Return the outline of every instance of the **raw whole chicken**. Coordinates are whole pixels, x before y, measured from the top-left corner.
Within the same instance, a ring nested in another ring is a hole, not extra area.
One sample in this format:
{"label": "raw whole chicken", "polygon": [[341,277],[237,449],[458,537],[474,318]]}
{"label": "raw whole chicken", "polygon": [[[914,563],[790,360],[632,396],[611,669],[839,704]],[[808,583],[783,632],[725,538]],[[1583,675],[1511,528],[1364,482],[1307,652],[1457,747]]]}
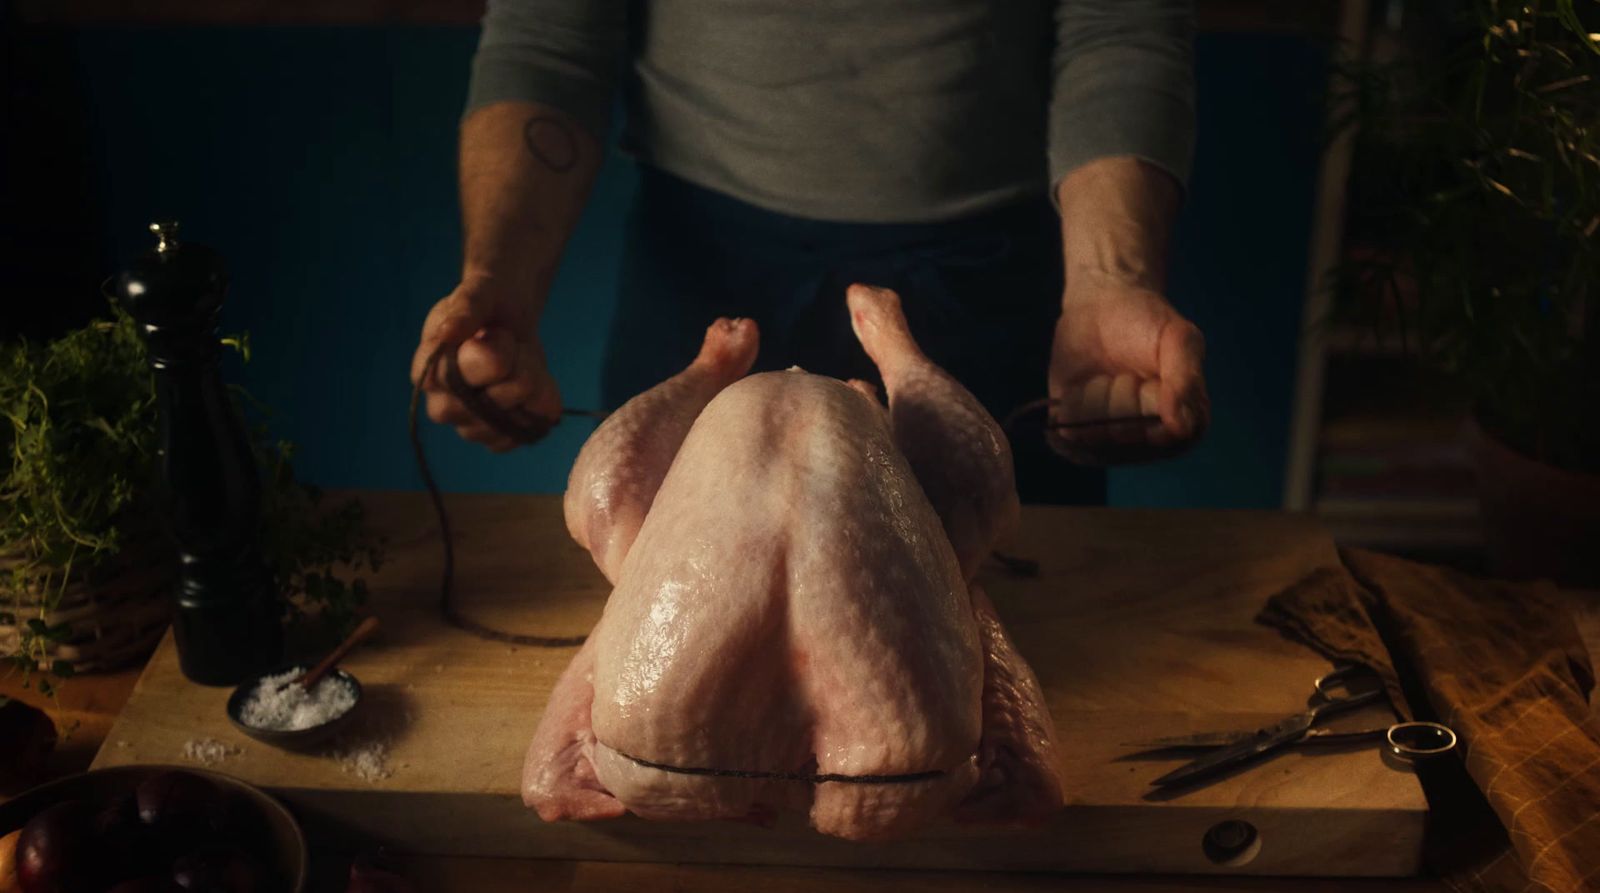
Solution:
{"label": "raw whole chicken", "polygon": [[985,593],[971,582],[980,564],[1019,515],[1008,444],[998,426],[969,392],[925,357],[911,337],[894,292],[856,285],[847,294],[854,332],[882,375],[888,407],[865,381],[846,382],[797,370],[745,376],[758,353],[758,334],[751,320],[717,320],[688,369],[628,402],[594,432],[574,464],[565,498],[567,526],[614,587],[600,622],[558,681],[528,750],[523,777],[524,800],[545,820],[613,818],[627,811],[654,820],[771,819],[781,808],[807,811],[818,832],[862,841],[900,836],[935,817],[1002,822],[1038,820],[1062,804],[1052,724],[1034,674],[1014,651]]}

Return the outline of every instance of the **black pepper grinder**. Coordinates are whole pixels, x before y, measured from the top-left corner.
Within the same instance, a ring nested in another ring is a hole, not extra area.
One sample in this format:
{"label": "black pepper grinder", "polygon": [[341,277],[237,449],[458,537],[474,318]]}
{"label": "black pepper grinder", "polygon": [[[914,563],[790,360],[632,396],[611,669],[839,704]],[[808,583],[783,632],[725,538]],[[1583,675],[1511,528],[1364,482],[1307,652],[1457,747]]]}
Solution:
{"label": "black pepper grinder", "polygon": [[282,656],[282,634],[272,576],[259,551],[261,484],[246,429],[220,375],[218,317],[228,282],[220,255],[204,246],[178,243],[176,222],[160,222],[149,226],[158,239],[155,249],[136,260],[118,279],[118,292],[124,307],[137,321],[154,374],[160,417],[161,506],[180,555],[174,631],[182,671],[189,680],[206,685],[234,685],[277,664]]}

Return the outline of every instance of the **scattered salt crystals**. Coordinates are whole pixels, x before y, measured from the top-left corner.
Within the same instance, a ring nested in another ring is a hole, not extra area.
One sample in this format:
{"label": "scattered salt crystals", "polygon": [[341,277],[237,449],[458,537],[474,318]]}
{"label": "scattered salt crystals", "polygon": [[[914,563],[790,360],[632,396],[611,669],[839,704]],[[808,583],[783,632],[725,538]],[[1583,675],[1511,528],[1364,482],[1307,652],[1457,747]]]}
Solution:
{"label": "scattered salt crystals", "polygon": [[333,754],[344,772],[352,774],[365,781],[374,782],[391,777],[392,771],[388,765],[388,746],[382,742],[369,742]]}
{"label": "scattered salt crystals", "polygon": [[[184,759],[206,765],[214,765],[226,759],[243,753],[243,748],[212,738],[201,738],[185,741],[182,753]],[[126,742],[118,742],[121,747]]]}
{"label": "scattered salt crystals", "polygon": [[338,718],[354,706],[356,695],[354,688],[336,676],[325,676],[309,691],[293,681],[305,671],[301,668],[295,668],[261,680],[241,707],[241,721],[252,727],[266,730],[287,731],[303,730],[324,724]]}

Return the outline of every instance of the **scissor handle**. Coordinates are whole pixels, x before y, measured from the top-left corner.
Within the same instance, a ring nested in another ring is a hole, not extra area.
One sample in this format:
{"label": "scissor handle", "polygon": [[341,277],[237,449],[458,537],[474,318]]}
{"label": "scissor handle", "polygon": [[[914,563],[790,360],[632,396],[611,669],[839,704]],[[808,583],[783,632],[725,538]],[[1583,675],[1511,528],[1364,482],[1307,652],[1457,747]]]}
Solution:
{"label": "scissor handle", "polygon": [[1378,688],[1382,689],[1381,676],[1362,664],[1346,664],[1337,667],[1316,679],[1313,684],[1317,693],[1328,700],[1341,700],[1339,684],[1345,684],[1345,692],[1349,691],[1347,682],[1352,678],[1367,677],[1378,683]]}
{"label": "scissor handle", "polygon": [[[1346,711],[1375,702],[1388,695],[1375,673],[1360,665],[1346,665],[1333,670],[1314,680],[1315,693],[1322,701],[1313,705],[1311,711],[1314,718]],[[1347,684],[1352,677],[1370,677],[1378,683],[1372,688],[1362,691],[1351,690]]]}
{"label": "scissor handle", "polygon": [[1411,759],[1434,757],[1453,751],[1457,747],[1458,739],[1456,733],[1449,727],[1439,723],[1422,721],[1396,723],[1387,729],[1385,737],[1392,752],[1399,756]]}
{"label": "scissor handle", "polygon": [[1378,738],[1384,739],[1392,753],[1407,760],[1427,759],[1451,752],[1457,745],[1457,736],[1449,727],[1434,722],[1412,721],[1398,723],[1388,727],[1353,731],[1337,731],[1319,728],[1308,731],[1300,743],[1323,745],[1337,745]]}

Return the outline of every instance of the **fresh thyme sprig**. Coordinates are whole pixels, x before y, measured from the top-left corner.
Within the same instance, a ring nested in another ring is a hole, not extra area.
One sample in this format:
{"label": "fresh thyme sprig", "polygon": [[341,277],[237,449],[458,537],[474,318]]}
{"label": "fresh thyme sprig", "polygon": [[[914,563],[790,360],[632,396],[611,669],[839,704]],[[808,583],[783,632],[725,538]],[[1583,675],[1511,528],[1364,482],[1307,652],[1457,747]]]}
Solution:
{"label": "fresh thyme sprig", "polygon": [[[69,623],[48,623],[70,582],[105,567],[124,547],[158,529],[153,503],[158,416],[153,379],[132,319],[113,306],[110,315],[44,344],[21,341],[0,344],[0,446],[5,458],[0,477],[0,624],[15,626],[14,635],[0,639],[0,657],[46,693],[73,671],[72,663],[52,656],[74,633]],[[383,542],[364,527],[361,503],[351,498],[330,505],[317,488],[294,477],[292,443],[269,440],[260,407],[241,389],[234,391],[255,413],[254,446],[263,481],[261,547],[285,605],[285,620],[316,618],[333,626],[336,633],[352,626],[366,598],[366,583],[356,574],[376,569],[382,560]],[[248,361],[249,339],[244,335],[224,337],[221,342]]]}

